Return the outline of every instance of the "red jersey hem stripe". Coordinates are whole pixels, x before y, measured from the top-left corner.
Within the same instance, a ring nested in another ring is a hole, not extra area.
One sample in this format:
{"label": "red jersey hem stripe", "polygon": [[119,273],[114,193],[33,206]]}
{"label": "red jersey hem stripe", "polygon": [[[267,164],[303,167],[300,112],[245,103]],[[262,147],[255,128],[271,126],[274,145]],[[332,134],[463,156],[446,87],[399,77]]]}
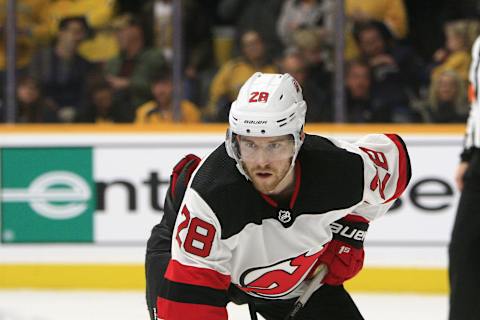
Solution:
{"label": "red jersey hem stripe", "polygon": [[185,265],[177,261],[172,259],[169,264],[165,273],[165,278],[174,282],[207,287],[222,290],[227,290],[231,281],[231,277],[220,273],[214,270]]}
{"label": "red jersey hem stripe", "polygon": [[158,297],[157,300],[157,311],[158,319],[173,320],[224,320],[228,319],[226,308],[222,307],[211,306],[200,304],[196,304],[177,302]]}

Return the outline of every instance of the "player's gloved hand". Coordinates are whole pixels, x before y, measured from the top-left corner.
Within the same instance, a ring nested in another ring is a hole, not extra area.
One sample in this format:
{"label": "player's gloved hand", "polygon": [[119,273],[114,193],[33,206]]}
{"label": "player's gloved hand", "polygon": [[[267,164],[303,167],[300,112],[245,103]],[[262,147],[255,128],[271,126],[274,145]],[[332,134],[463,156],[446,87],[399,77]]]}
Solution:
{"label": "player's gloved hand", "polygon": [[333,238],[327,246],[326,251],[319,257],[319,262],[328,266],[328,272],[323,281],[325,283],[329,285],[341,285],[345,281],[354,277],[363,268],[364,254],[363,244],[368,227],[368,220],[362,217],[354,215],[347,215],[347,216],[334,222],[330,226],[333,233]]}

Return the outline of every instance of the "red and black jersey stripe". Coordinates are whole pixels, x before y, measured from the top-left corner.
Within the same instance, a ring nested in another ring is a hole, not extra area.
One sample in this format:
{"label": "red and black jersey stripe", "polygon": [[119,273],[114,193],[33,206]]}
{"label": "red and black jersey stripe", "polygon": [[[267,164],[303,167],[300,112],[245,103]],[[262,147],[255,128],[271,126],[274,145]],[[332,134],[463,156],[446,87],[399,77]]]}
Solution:
{"label": "red and black jersey stripe", "polygon": [[159,296],[157,300],[157,312],[160,319],[178,320],[189,319],[227,319],[226,306],[228,302],[227,291],[230,284],[230,276],[222,274],[214,270],[185,265],[175,260],[171,260],[165,273],[165,278],[161,288]]}
{"label": "red and black jersey stripe", "polygon": [[407,186],[411,178],[411,166],[409,157],[408,152],[406,146],[404,142],[400,136],[396,134],[386,134],[387,137],[393,141],[397,148],[399,152],[399,165],[398,172],[399,176],[397,182],[397,186],[394,195],[389,199],[386,202],[396,199],[403,193]]}

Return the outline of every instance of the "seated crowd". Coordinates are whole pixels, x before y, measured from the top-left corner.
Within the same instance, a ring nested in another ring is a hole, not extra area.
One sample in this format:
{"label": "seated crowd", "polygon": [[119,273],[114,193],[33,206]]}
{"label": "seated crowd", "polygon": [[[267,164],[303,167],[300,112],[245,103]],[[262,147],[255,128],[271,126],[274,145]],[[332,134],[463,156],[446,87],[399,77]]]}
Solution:
{"label": "seated crowd", "polygon": [[[335,113],[333,93],[335,38],[335,0],[209,0],[204,3],[194,0],[182,0],[182,55],[175,56],[174,45],[176,34],[173,24],[173,4],[171,0],[126,1],[70,0],[19,0],[17,4],[17,48],[16,123],[116,123],[227,122],[230,103],[237,96],[240,85],[256,71],[290,73],[302,85],[304,97],[308,104],[307,122],[333,122]],[[447,123],[464,122],[468,115],[467,85],[471,45],[480,31],[480,22],[470,17],[443,20],[443,33],[444,44],[435,49],[429,57],[422,56],[408,38],[407,9],[403,0],[374,1],[346,0],[344,81],[346,123]],[[0,26],[0,121],[5,113],[5,29]],[[172,71],[177,58],[181,60],[182,88],[175,88]],[[175,108],[174,94],[180,94],[179,109]],[[0,21],[4,26],[5,16],[0,15]],[[5,6],[5,0],[0,0],[0,8]]]}

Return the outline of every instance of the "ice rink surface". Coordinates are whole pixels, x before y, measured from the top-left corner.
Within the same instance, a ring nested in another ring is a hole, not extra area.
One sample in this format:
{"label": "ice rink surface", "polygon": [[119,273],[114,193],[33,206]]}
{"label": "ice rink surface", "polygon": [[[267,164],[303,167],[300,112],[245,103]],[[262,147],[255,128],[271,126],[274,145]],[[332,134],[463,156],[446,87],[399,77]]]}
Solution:
{"label": "ice rink surface", "polygon": [[[0,320],[127,320],[147,320],[148,316],[145,305],[143,292],[134,292],[76,291],[43,291],[15,290],[0,290]],[[406,320],[444,320],[447,316],[447,297],[440,295],[435,296],[423,295],[393,294],[364,294],[354,293],[353,297],[366,320]],[[230,320],[249,320],[248,310],[245,306],[228,305]],[[318,319],[322,319],[320,314]]]}

